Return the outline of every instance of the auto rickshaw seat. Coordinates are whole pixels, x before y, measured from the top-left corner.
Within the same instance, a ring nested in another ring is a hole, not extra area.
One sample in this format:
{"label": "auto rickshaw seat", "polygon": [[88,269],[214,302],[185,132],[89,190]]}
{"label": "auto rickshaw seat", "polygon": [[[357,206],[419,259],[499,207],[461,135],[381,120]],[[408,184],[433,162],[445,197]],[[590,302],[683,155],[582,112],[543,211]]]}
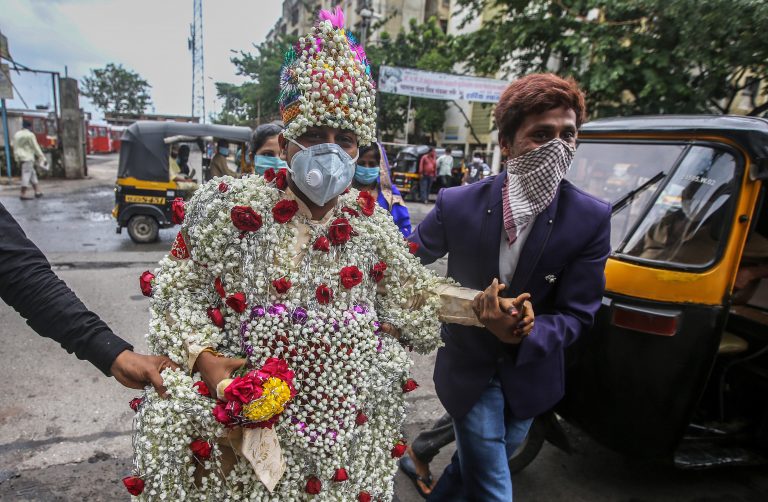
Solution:
{"label": "auto rickshaw seat", "polygon": [[749,347],[748,341],[732,333],[727,332],[723,332],[718,349],[718,355],[728,355],[739,354],[747,351]]}

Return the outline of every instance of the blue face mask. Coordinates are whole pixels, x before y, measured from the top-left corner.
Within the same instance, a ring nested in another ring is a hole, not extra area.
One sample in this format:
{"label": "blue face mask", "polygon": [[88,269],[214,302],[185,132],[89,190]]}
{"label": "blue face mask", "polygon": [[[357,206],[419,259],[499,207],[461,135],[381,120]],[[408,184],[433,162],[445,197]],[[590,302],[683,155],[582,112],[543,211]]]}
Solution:
{"label": "blue face mask", "polygon": [[254,169],[257,174],[263,175],[266,170],[272,168],[276,170],[287,167],[287,163],[283,160],[277,157],[272,156],[258,155],[254,155]]}
{"label": "blue face mask", "polygon": [[229,153],[229,148],[225,147],[220,147],[219,149],[219,153],[222,155],[227,156]]}
{"label": "blue face mask", "polygon": [[364,185],[370,185],[374,183],[378,179],[379,175],[379,167],[367,167],[359,165],[356,165],[354,178],[358,182]]}

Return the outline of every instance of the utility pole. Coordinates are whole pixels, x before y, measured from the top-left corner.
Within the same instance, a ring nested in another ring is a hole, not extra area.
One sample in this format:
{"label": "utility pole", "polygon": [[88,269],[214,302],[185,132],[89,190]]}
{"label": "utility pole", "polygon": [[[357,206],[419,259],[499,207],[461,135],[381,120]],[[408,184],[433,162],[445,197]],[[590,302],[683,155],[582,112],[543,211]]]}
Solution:
{"label": "utility pole", "polygon": [[192,56],[192,100],[191,113],[193,117],[199,117],[201,123],[205,123],[206,119],[205,110],[205,90],[203,36],[203,23],[202,0],[193,0],[193,22],[190,26],[190,37],[188,40],[188,48],[191,52]]}

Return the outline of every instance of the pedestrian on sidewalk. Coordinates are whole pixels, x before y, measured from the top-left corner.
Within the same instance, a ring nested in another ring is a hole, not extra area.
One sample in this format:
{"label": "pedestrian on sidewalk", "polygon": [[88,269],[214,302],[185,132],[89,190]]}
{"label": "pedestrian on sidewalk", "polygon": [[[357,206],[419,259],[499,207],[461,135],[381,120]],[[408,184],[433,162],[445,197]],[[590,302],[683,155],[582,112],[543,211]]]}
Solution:
{"label": "pedestrian on sidewalk", "polygon": [[1,203],[0,205],[0,298],[27,320],[27,324],[40,335],[54,340],[70,353],[74,353],[80,359],[87,360],[107,376],[114,376],[119,383],[130,388],[141,389],[150,384],[162,395],[166,393],[160,373],[164,368],[177,366],[164,356],[153,356],[134,353],[131,345],[116,335],[96,314],[89,310],[66,284],[56,276],[42,252],[26,236],[18,224]]}
{"label": "pedestrian on sidewalk", "polygon": [[436,153],[434,148],[430,147],[430,150],[420,159],[419,166],[420,181],[419,186],[420,188],[421,202],[428,203],[432,185],[436,178]]}
{"label": "pedestrian on sidewalk", "polygon": [[471,184],[481,180],[488,174],[490,173],[490,168],[485,162],[483,154],[480,152],[474,152],[473,157],[467,170],[464,181],[465,184]]}
{"label": "pedestrian on sidewalk", "polygon": [[[38,179],[34,164],[38,163],[47,168],[47,161],[39,145],[35,135],[32,131],[32,122],[24,118],[22,122],[22,129],[15,133],[13,139],[14,156],[17,163],[21,164],[21,189],[20,198],[23,200],[31,200],[36,197],[40,197],[44,194],[38,189]],[[34,192],[34,196],[28,195],[26,193],[31,184]]]}
{"label": "pedestrian on sidewalk", "polygon": [[[485,502],[511,502],[513,493],[508,458],[524,440],[534,417],[550,409],[564,396],[564,349],[589,329],[600,306],[605,282],[604,268],[610,249],[610,205],[581,191],[564,178],[574,155],[577,132],[586,115],[583,94],[575,82],[549,74],[533,74],[511,83],[503,93],[495,112],[501,149],[509,160],[503,172],[469,185],[439,191],[435,207],[410,236],[424,265],[448,254],[448,275],[462,286],[477,289],[493,280],[492,286],[476,297],[475,308],[484,328],[442,324],[443,347],[438,350],[434,373],[436,393],[452,419],[457,451],[429,496],[429,500],[481,500]],[[421,480],[420,492],[430,492],[428,456],[420,458],[416,447],[429,456],[450,441],[444,418],[424,437],[417,438],[401,468],[415,481]],[[528,292],[535,311],[539,313],[529,334],[520,334],[510,318],[487,313],[502,297]]]}
{"label": "pedestrian on sidewalk", "polygon": [[452,186],[451,180],[452,176],[453,162],[452,150],[450,146],[446,146],[444,154],[437,158],[437,172],[440,182],[440,186],[443,188],[448,188]]}

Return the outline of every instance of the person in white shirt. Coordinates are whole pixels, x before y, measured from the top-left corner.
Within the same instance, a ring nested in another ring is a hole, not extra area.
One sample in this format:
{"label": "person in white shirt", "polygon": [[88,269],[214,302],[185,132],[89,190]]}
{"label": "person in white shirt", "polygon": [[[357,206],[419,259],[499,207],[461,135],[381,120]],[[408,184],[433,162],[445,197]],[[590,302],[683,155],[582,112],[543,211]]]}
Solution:
{"label": "person in white shirt", "polygon": [[[43,195],[38,186],[38,178],[35,169],[35,161],[39,162],[43,166],[47,166],[47,162],[34,134],[31,129],[33,124],[30,121],[25,119],[22,123],[23,128],[14,134],[13,141],[14,155],[16,162],[21,165],[21,191],[20,198],[23,200],[30,200]],[[31,184],[34,191],[34,196],[29,196],[25,193]]]}
{"label": "person in white shirt", "polygon": [[446,146],[444,154],[437,159],[437,164],[438,176],[441,188],[448,188],[452,186],[451,180],[453,164],[452,150],[450,146]]}

